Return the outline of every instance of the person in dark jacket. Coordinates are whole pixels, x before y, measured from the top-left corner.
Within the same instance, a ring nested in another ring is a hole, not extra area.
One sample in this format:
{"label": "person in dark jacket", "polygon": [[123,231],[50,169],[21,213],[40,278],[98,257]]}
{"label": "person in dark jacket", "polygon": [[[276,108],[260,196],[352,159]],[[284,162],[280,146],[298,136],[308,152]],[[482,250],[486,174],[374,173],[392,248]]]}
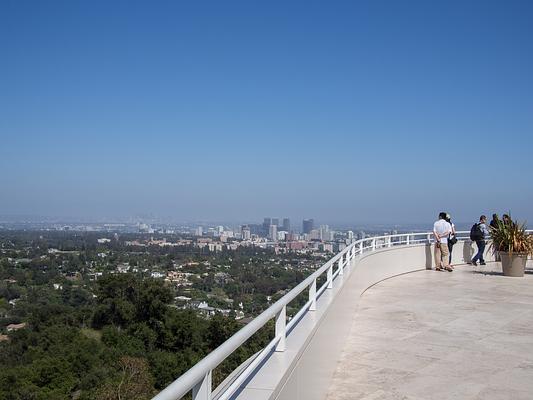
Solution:
{"label": "person in dark jacket", "polygon": [[477,254],[472,258],[471,263],[472,265],[476,266],[479,259],[480,265],[486,265],[484,258],[484,252],[486,244],[485,240],[489,235],[489,231],[486,225],[486,219],[485,215],[481,215],[478,225],[481,232],[481,237],[475,241],[478,248]]}
{"label": "person in dark jacket", "polygon": [[499,220],[499,218],[497,214],[493,214],[492,217],[492,219],[490,223],[490,227],[492,228],[496,228]]}
{"label": "person in dark jacket", "polygon": [[503,214],[502,218],[502,222],[505,224],[510,225],[512,224],[512,221],[509,215],[507,214]]}
{"label": "person in dark jacket", "polygon": [[[489,230],[496,229],[500,221],[499,220],[498,214],[493,214],[492,217],[492,219],[489,225],[491,225],[490,226]],[[501,261],[498,251],[495,251],[495,261],[497,262]],[[506,217],[505,213],[504,215],[504,219]]]}
{"label": "person in dark jacket", "polygon": [[453,247],[457,240],[456,238],[456,234],[455,225],[452,223],[450,214],[446,213],[446,221],[450,224],[451,228],[451,232],[447,242],[448,243],[449,255],[449,263],[451,268],[453,268],[453,265],[451,264],[452,256],[452,251]]}

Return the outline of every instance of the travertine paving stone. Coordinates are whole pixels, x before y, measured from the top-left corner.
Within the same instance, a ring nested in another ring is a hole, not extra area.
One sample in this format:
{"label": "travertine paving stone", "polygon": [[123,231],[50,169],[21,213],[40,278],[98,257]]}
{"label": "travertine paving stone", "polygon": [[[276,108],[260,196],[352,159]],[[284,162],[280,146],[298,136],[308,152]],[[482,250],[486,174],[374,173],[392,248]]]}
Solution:
{"label": "travertine paving stone", "polygon": [[533,399],[533,271],[529,271],[523,279],[500,276],[501,265],[494,263],[485,267],[457,266],[454,272],[421,271],[386,280],[369,289],[362,298],[330,387],[328,400],[439,400],[457,399],[466,400]]}

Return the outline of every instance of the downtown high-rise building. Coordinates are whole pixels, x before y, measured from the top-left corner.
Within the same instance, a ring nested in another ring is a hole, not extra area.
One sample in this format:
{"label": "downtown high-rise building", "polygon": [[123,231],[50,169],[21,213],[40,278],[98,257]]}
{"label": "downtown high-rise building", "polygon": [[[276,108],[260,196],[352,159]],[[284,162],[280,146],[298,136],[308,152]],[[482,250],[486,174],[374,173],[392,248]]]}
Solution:
{"label": "downtown high-rise building", "polygon": [[263,224],[249,224],[248,226],[250,230],[251,235],[263,236],[265,231]]}
{"label": "downtown high-rise building", "polygon": [[270,217],[265,217],[262,226],[262,231],[263,236],[268,236],[270,227],[272,224],[272,218]]}
{"label": "downtown high-rise building", "polygon": [[283,219],[282,230],[288,233],[290,233],[290,220],[289,218],[285,218]]}
{"label": "downtown high-rise building", "polygon": [[277,241],[278,239],[277,229],[277,225],[272,224],[269,228],[269,239],[274,240],[272,241]]}
{"label": "downtown high-rise building", "polygon": [[330,230],[328,225],[321,225],[319,229],[320,240],[325,241],[331,241],[332,239],[332,233]]}
{"label": "downtown high-rise building", "polygon": [[241,236],[243,240],[249,240],[251,237],[251,231],[248,225],[243,225],[241,228]]}
{"label": "downtown high-rise building", "polygon": [[302,230],[304,234],[309,234],[314,228],[314,219],[304,219],[302,225],[303,230]]}

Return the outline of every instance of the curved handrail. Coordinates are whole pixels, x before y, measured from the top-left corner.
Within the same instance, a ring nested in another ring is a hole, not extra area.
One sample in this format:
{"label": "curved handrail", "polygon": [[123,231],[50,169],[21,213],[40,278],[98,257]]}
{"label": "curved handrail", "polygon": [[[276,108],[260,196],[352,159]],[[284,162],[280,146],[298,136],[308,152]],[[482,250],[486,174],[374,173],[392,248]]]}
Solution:
{"label": "curved handrail", "polygon": [[284,307],[301,293],[308,287],[314,283],[316,284],[316,279],[336,262],[351,247],[347,247],[342,251],[327,262],[320,268],[286,294],[235,334],[181,376],[152,399],[157,400],[175,400],[181,398],[203,380],[207,374],[215,368],[236,349],[261,328],[271,319],[281,312]]}
{"label": "curved handrail", "polygon": [[[211,372],[248,339],[266,324],[271,318],[276,318],[276,331],[275,338],[265,347],[233,382],[227,386],[217,399],[224,400],[229,398],[249,376],[259,363],[273,350],[284,351],[286,335],[297,323],[305,312],[316,310],[316,300],[324,290],[332,285],[334,279],[343,273],[343,267],[349,265],[351,260],[368,252],[383,248],[401,245],[411,245],[434,242],[432,232],[408,233],[364,238],[353,242],[337,254],[258,316],[223,343],[154,397],[153,400],[178,400],[192,390],[194,400],[208,400],[212,399]],[[286,325],[286,306],[306,289],[309,289],[309,300]],[[316,287],[317,279],[327,271],[327,280],[318,291]],[[470,240],[468,231],[456,231],[458,240]],[[332,271],[336,262],[338,266],[337,271]],[[533,230],[528,230],[527,233],[533,233]]]}

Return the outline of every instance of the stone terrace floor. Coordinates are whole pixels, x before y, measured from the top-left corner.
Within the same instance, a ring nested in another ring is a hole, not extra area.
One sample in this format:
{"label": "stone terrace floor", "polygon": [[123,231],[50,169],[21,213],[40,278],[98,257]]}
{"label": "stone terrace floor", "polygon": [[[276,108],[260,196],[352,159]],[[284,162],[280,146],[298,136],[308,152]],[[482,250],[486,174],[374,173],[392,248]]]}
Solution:
{"label": "stone terrace floor", "polygon": [[376,285],[363,294],[358,310],[352,321],[351,330],[330,387],[328,400],[387,400],[391,399],[420,400],[446,399],[507,400],[533,400],[533,271],[527,271],[524,278],[502,277],[500,263],[492,263],[485,267],[457,266],[454,272],[423,271],[404,275],[387,280]]}

